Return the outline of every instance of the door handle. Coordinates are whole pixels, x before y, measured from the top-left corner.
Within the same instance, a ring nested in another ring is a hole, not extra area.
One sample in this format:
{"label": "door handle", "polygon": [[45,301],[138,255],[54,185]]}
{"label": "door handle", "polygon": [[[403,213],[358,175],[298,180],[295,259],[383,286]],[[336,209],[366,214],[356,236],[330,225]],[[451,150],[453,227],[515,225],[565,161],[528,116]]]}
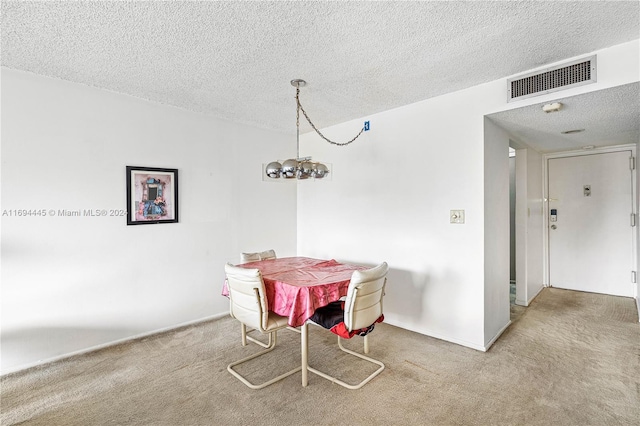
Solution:
{"label": "door handle", "polygon": [[553,230],[557,229],[557,227],[554,223],[552,226],[551,224],[551,229]]}

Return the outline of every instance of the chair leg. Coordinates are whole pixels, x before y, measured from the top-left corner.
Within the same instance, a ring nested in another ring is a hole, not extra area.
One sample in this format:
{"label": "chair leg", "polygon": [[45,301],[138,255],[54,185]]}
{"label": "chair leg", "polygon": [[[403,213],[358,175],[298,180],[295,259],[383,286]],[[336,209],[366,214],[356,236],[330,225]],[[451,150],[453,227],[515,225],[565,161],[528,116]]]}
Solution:
{"label": "chair leg", "polygon": [[[248,334],[250,332],[254,330],[246,328],[245,324],[241,324],[243,332],[243,346],[246,346],[246,340],[250,341],[264,348],[269,348],[276,344],[271,340],[271,334],[269,334],[269,339],[267,343],[265,343],[253,337]],[[298,333],[302,333],[299,329],[289,326],[288,325],[287,329]]]}
{"label": "chair leg", "polygon": [[[272,333],[269,333],[268,343],[265,343],[246,334],[246,340],[248,340],[264,348],[271,348],[275,346],[275,340],[272,341]],[[276,333],[278,332],[273,332]]]}
{"label": "chair leg", "polygon": [[241,338],[242,346],[246,346],[247,344],[247,334],[246,325],[243,323],[241,323]]}
{"label": "chair leg", "polygon": [[309,369],[308,364],[308,323],[305,322],[301,327],[301,364],[302,386],[305,387],[308,385],[308,373]]}
{"label": "chair leg", "polygon": [[296,373],[301,370],[301,365],[295,368],[263,383],[259,384],[254,384],[250,382],[243,376],[232,368],[236,366],[265,354],[275,349],[277,338],[277,332],[269,333],[269,347],[265,350],[259,352],[232,363],[227,366],[227,370],[247,386],[252,389],[261,389],[276,382]]}
{"label": "chair leg", "polygon": [[368,335],[365,335],[364,338],[364,353],[367,354],[369,353],[369,348]]}
{"label": "chair leg", "polygon": [[[359,389],[384,370],[385,366],[382,362],[343,347],[340,337],[338,335],[338,345],[341,350],[362,359],[370,362],[379,366],[379,368],[359,383],[354,385],[347,383],[328,374],[311,367],[307,365],[307,369],[313,373],[325,378],[337,384],[349,389]],[[368,344],[365,340],[365,351],[368,351]]]}

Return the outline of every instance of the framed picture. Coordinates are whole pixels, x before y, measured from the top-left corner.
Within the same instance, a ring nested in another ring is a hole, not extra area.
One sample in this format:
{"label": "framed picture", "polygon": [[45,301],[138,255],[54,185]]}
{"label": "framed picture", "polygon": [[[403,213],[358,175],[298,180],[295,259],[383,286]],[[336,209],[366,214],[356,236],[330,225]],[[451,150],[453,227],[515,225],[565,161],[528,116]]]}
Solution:
{"label": "framed picture", "polygon": [[127,205],[127,225],[178,223],[178,169],[172,169],[144,167],[126,166]]}

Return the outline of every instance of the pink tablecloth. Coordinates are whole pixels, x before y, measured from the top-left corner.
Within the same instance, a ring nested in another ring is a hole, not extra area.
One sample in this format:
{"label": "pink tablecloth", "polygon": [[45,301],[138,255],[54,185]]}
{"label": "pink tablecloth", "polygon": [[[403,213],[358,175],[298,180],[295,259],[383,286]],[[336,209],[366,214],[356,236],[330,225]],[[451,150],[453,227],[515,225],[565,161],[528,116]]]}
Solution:
{"label": "pink tablecloth", "polygon": [[[312,316],[316,309],[337,300],[346,295],[351,276],[353,271],[366,269],[366,266],[343,264],[333,260],[322,260],[303,257],[292,257],[266,260],[246,263],[237,266],[248,268],[256,268],[261,271],[265,284],[269,310],[289,318],[288,322],[290,326],[297,327],[303,325],[308,318]],[[229,295],[225,284],[222,295]]]}

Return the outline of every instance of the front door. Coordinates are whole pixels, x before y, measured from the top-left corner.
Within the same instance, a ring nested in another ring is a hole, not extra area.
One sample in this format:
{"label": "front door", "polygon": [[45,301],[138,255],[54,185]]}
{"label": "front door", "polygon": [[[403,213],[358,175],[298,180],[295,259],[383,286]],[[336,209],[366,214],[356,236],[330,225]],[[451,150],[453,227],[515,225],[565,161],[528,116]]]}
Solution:
{"label": "front door", "polygon": [[628,150],[548,159],[548,186],[549,283],[552,287],[632,297],[633,287],[631,276],[633,268],[632,188],[632,174],[630,163],[632,152]]}

